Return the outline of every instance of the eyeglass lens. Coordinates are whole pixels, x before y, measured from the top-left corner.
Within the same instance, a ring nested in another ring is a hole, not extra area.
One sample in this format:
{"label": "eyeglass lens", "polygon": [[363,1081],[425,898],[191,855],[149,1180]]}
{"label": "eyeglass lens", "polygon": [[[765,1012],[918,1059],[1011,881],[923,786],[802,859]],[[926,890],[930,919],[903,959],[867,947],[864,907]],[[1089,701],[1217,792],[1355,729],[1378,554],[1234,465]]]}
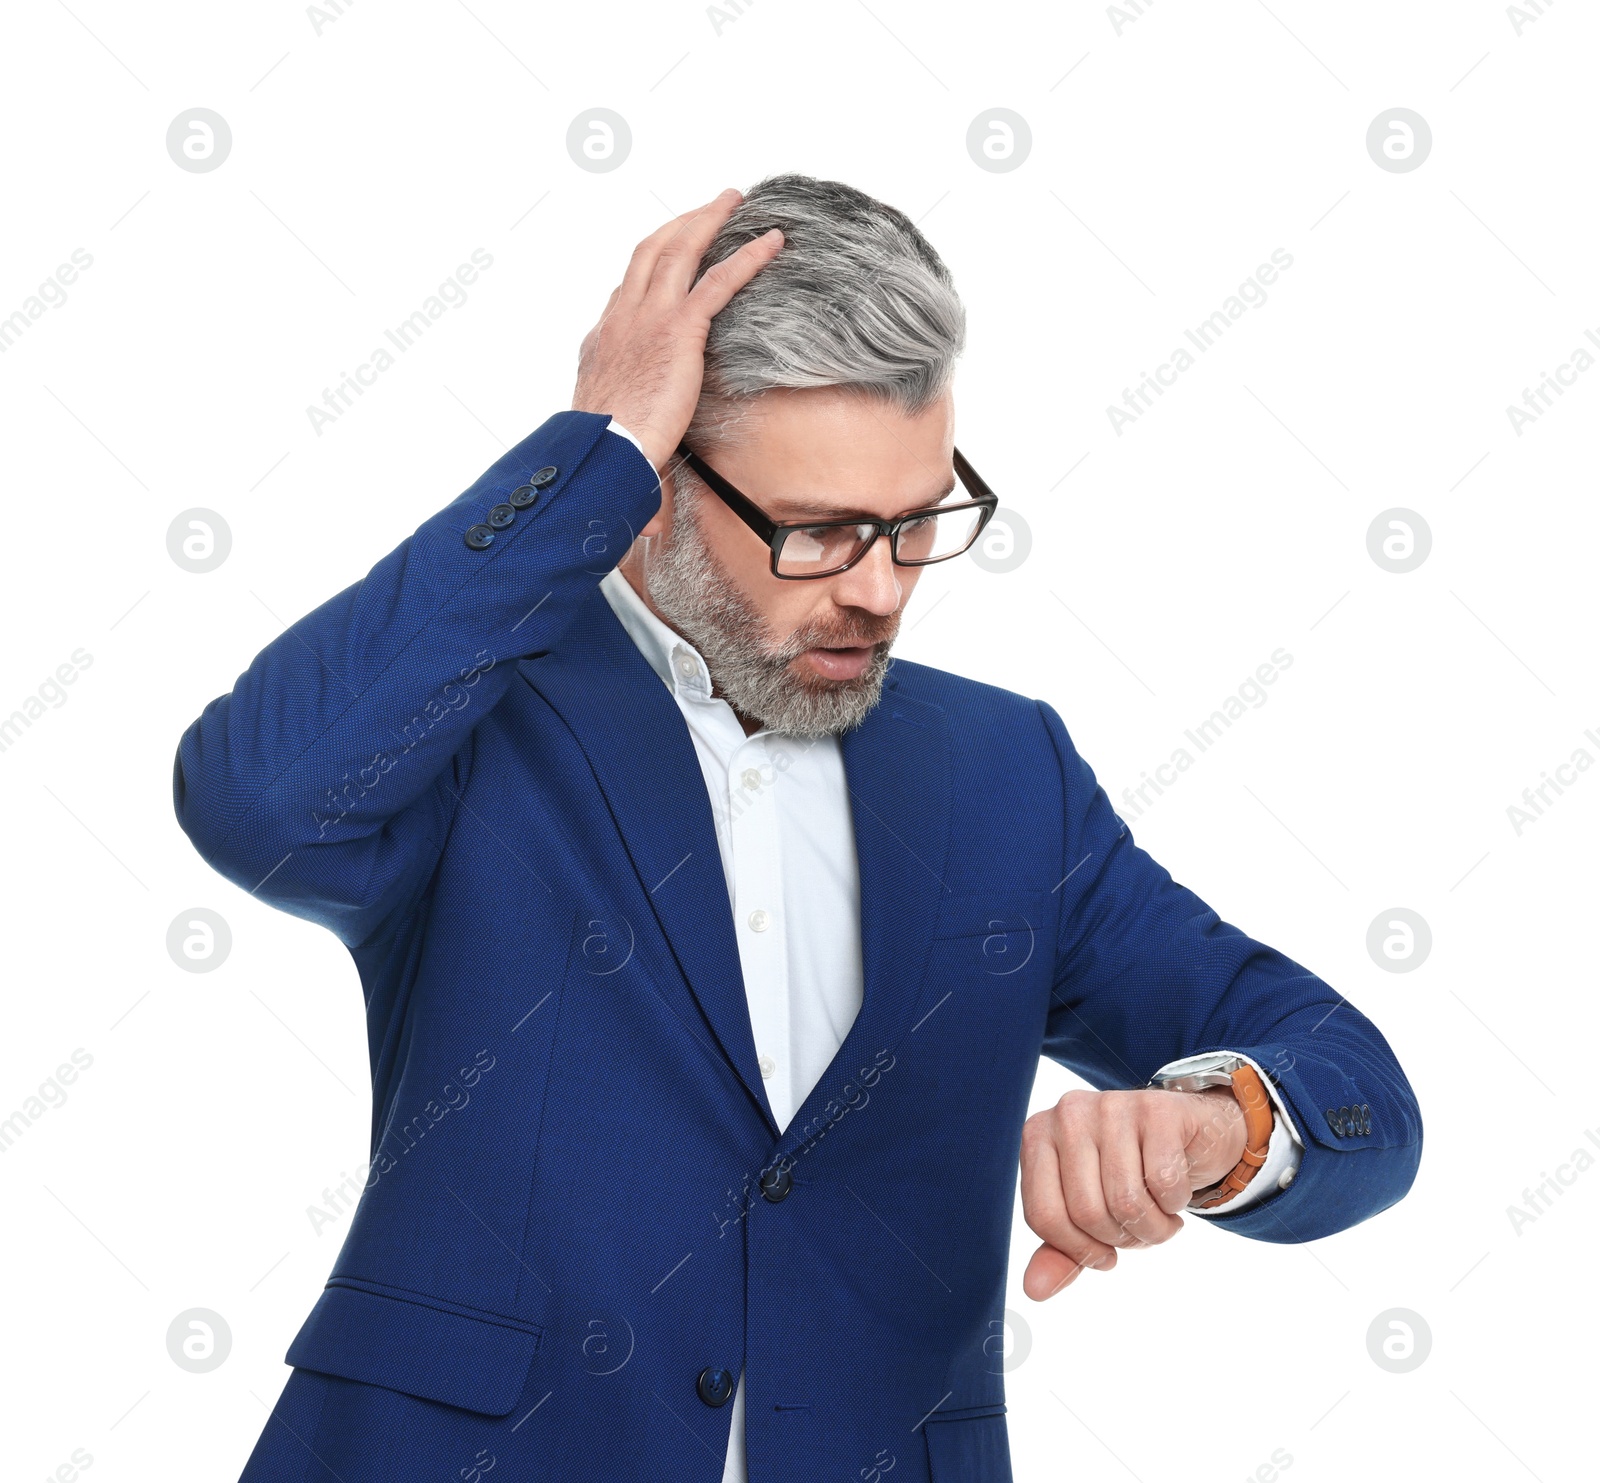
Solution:
{"label": "eyeglass lens", "polygon": [[[780,552],[777,571],[785,575],[806,575],[834,570],[853,561],[873,538],[875,527],[868,525],[799,527],[788,532]],[[931,513],[901,526],[895,539],[894,557],[902,563],[927,563],[958,555],[971,545],[983,512],[981,508],[965,508]]]}

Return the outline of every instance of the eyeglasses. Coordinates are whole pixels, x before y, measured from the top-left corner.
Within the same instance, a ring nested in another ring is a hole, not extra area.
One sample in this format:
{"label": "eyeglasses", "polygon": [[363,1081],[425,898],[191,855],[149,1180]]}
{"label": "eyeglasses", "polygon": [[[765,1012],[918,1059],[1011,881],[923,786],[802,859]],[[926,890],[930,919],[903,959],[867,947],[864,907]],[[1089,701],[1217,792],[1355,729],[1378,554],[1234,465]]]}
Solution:
{"label": "eyeglasses", "polygon": [[682,442],[677,450],[684,461],[771,550],[771,573],[781,579],[800,580],[827,577],[849,570],[863,558],[881,535],[890,537],[892,561],[901,566],[924,566],[959,556],[972,546],[998,507],[998,499],[957,448],[953,452],[953,467],[970,500],[911,511],[893,520],[880,520],[867,516],[850,516],[835,520],[778,523]]}

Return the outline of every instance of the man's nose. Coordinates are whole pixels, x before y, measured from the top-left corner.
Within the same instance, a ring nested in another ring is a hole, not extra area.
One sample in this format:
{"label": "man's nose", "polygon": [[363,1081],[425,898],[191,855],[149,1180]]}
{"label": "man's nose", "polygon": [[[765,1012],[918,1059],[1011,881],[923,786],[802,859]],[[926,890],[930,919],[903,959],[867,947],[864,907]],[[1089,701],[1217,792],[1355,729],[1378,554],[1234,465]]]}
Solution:
{"label": "man's nose", "polygon": [[861,560],[853,567],[835,579],[834,598],[840,606],[860,608],[886,617],[898,610],[903,597],[903,588],[893,561],[890,538],[880,536]]}

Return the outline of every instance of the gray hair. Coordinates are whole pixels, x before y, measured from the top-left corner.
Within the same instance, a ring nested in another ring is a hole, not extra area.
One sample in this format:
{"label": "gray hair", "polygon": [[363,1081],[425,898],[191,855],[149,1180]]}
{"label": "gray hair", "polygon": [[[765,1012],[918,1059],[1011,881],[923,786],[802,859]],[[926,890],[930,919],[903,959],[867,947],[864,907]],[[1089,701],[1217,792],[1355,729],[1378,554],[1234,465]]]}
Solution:
{"label": "gray hair", "polygon": [[752,399],[777,388],[844,387],[916,416],[944,393],[965,342],[965,312],[944,262],[906,214],[845,184],[787,172],[766,177],[753,186],[703,254],[696,277],[775,225],[785,233],[783,249],[712,320],[707,343],[704,389],[687,437],[693,447],[713,447],[733,440]]}

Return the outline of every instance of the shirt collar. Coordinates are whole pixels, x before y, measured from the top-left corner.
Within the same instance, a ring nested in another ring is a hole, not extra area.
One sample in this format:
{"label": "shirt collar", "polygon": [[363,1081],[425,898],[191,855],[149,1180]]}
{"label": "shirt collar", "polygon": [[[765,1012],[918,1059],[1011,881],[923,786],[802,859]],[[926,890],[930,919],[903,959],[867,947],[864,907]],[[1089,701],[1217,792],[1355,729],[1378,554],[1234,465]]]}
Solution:
{"label": "shirt collar", "polygon": [[599,587],[616,616],[652,669],[674,695],[703,700],[711,699],[711,681],[705,661],[697,649],[654,614],[619,570],[614,568],[601,580]]}

